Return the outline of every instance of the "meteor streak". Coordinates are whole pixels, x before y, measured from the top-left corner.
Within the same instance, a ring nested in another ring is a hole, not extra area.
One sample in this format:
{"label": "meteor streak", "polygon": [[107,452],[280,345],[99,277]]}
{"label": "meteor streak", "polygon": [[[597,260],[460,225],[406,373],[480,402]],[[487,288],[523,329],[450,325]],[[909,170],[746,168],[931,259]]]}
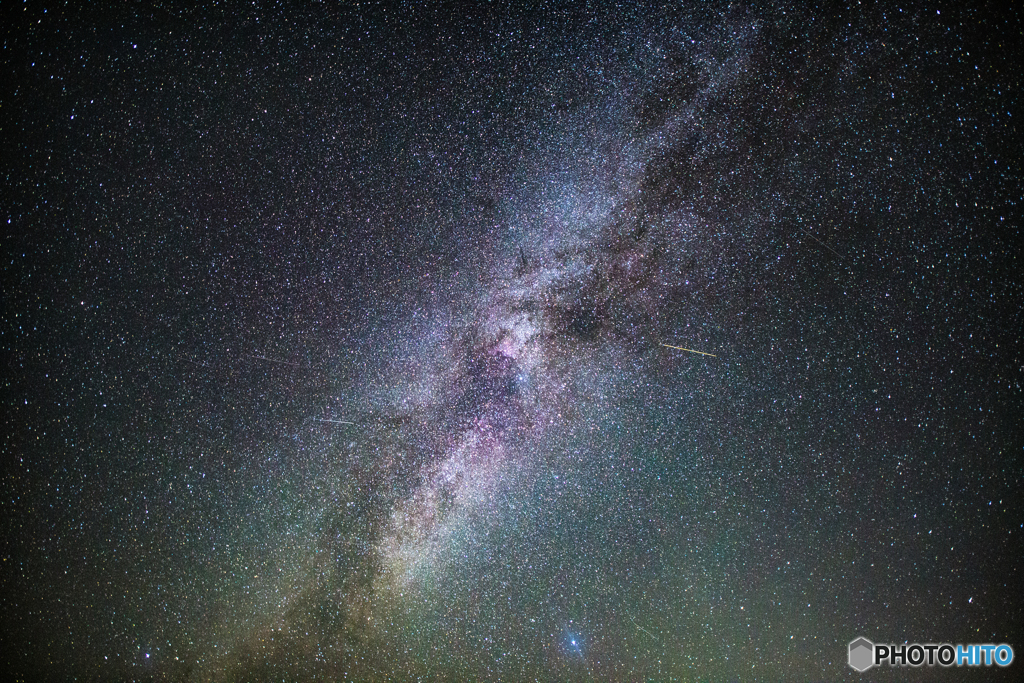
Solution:
{"label": "meteor streak", "polygon": [[639,624],[635,620],[631,615],[627,613],[627,615],[634,625],[639,629],[656,640],[659,640],[655,635]]}
{"label": "meteor streak", "polygon": [[702,355],[714,357],[718,357],[714,354],[704,352],[683,347],[675,346],[667,344],[661,343],[661,346],[673,349],[685,351]]}

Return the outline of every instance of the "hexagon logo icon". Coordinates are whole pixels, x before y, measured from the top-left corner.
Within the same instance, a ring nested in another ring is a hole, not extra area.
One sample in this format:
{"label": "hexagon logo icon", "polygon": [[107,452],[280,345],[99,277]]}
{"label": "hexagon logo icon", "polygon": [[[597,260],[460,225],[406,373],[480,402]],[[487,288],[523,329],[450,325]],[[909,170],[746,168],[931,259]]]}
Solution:
{"label": "hexagon logo icon", "polygon": [[874,646],[872,642],[862,637],[860,637],[849,643],[849,649],[848,662],[851,667],[861,673],[874,665]]}

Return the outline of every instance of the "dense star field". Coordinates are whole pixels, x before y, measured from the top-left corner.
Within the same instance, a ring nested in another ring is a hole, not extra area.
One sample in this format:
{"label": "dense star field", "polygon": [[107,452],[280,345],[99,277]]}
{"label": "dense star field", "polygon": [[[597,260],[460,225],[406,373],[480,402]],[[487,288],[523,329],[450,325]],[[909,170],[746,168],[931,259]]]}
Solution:
{"label": "dense star field", "polygon": [[[502,7],[403,4],[226,5],[196,11],[188,3],[144,2],[78,7],[32,1],[4,8],[0,120],[4,355],[0,591],[0,665],[13,679],[208,681],[758,681],[867,680],[847,665],[848,642],[1011,643],[1023,657],[1022,343],[1020,16],[1008,10],[867,3],[810,10],[801,3]],[[874,671],[885,679],[1015,680],[1024,660],[1007,669]]]}

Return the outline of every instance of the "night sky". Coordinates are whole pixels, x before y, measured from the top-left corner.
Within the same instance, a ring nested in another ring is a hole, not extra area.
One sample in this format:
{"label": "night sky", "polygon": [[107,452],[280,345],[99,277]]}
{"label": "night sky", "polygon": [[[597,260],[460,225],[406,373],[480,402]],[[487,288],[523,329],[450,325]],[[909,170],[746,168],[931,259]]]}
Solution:
{"label": "night sky", "polygon": [[918,3],[807,8],[803,3],[491,6],[398,4],[242,4],[139,2],[80,7],[17,0],[3,8],[0,95],[3,345],[0,513],[0,668],[18,680],[689,681],[1020,679],[1024,660],[1000,671],[875,670],[861,676],[846,664],[849,641],[1011,643],[1023,658],[1024,260],[1020,257],[1022,20],[1013,10]]}

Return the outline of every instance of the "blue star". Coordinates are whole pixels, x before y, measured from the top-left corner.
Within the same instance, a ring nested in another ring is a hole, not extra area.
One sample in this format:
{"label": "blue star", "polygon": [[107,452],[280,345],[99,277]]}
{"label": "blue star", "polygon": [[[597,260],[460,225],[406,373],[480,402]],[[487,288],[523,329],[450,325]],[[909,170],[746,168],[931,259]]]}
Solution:
{"label": "blue star", "polygon": [[563,632],[562,645],[563,651],[569,656],[582,658],[584,655],[584,641],[582,634],[567,629]]}

